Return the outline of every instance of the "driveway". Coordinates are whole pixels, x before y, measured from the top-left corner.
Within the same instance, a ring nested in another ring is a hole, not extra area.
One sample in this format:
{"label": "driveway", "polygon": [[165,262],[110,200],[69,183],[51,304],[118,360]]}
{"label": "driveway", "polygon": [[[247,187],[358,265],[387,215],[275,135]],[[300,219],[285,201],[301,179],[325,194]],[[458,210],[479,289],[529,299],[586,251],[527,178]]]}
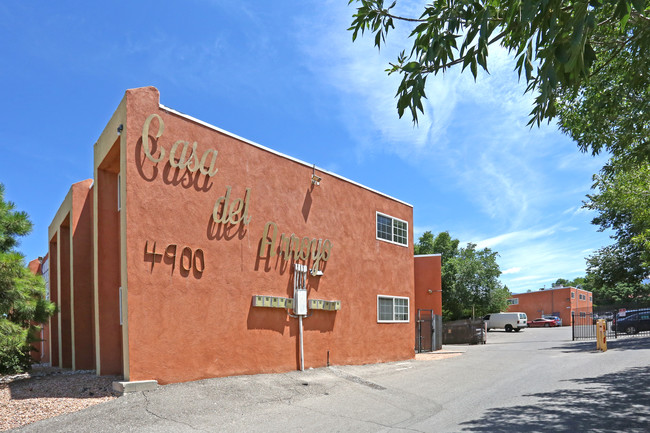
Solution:
{"label": "driveway", "polygon": [[136,393],[74,413],[28,425],[17,431],[36,432],[105,431],[179,432],[202,431],[236,432],[247,431],[352,431],[357,432],[402,431],[442,432],[457,431],[506,432],[562,432],[609,431],[650,432],[650,337],[640,337],[610,341],[606,353],[595,352],[595,341],[571,343],[571,329],[566,328],[528,329],[518,333],[488,332],[488,344],[472,346],[444,346],[445,350],[464,352],[458,356],[359,366],[338,366],[281,374],[229,377],[162,386],[154,391]]}

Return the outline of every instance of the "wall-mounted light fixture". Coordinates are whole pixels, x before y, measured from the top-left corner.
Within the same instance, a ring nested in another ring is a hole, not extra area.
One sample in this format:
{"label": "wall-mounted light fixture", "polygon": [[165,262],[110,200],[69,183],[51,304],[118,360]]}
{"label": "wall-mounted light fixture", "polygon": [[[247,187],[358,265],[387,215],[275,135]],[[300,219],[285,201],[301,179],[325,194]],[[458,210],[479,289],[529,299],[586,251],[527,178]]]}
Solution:
{"label": "wall-mounted light fixture", "polygon": [[311,183],[318,186],[320,183],[322,179],[321,177],[315,174],[315,164],[313,167],[313,172],[311,176]]}
{"label": "wall-mounted light fixture", "polygon": [[118,135],[122,135],[121,134],[123,130],[123,124],[121,124],[117,127],[117,131]]}

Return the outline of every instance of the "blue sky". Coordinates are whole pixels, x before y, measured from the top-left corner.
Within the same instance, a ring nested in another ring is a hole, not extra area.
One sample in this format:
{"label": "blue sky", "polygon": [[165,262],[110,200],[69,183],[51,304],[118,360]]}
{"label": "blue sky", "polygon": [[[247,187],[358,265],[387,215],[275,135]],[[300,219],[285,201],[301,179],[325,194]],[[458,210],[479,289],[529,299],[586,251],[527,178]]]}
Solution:
{"label": "blue sky", "polygon": [[[136,1],[91,2],[6,0],[0,3],[2,103],[0,107],[0,182],[6,186],[5,197],[29,214],[35,226],[32,234],[23,239],[19,248],[29,260],[47,252],[47,228],[72,183],[92,177],[92,147],[127,89],[152,85],[161,91],[161,103],[255,142],[329,170],[414,205],[415,239],[428,229],[435,233],[446,230],[456,238],[498,251],[503,282],[515,293],[547,286],[560,277],[571,279],[585,274],[585,257],[610,242],[607,234],[598,232],[589,222],[595,215],[580,208],[592,184],[591,177],[603,164],[606,158],[581,154],[574,143],[551,125],[531,129],[526,126],[532,98],[517,79],[512,60],[504,50],[492,50],[488,59],[491,75],[481,74],[475,83],[470,74],[451,73],[429,78],[425,114],[416,128],[408,118],[398,119],[393,98],[399,78],[383,72],[404,46],[407,30],[398,27],[380,53],[367,36],[352,43],[349,28],[354,10],[345,0],[286,2],[195,0],[172,2]],[[423,2],[402,2],[400,13],[416,13]]]}

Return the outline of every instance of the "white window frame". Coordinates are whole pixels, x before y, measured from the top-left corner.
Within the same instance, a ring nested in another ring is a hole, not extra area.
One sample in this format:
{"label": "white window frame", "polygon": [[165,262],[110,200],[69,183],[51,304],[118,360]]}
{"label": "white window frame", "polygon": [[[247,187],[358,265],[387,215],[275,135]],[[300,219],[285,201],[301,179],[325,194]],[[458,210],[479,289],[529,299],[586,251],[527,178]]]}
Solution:
{"label": "white window frame", "polygon": [[[376,239],[382,241],[390,243],[401,246],[408,247],[409,245],[409,226],[408,222],[384,213],[376,211],[375,223],[375,231]],[[391,219],[391,240],[384,239],[378,236],[378,216],[380,215],[384,217]],[[394,240],[394,230],[393,221],[398,221],[404,223],[406,227],[406,235],[405,237],[406,243],[397,242]]]}
{"label": "white window frame", "polygon": [[571,298],[574,299],[575,297],[575,292],[572,291],[571,294]]}
{"label": "white window frame", "polygon": [[519,303],[519,299],[517,298],[512,298],[507,300],[507,305],[518,305]]}
{"label": "white window frame", "polygon": [[[395,296],[385,295],[377,295],[377,323],[410,323],[410,298],[408,297]],[[396,315],[395,307],[395,303],[393,302],[393,320],[384,320],[380,319],[380,312],[379,310],[380,306],[379,299],[381,298],[394,300],[395,299],[406,299],[406,304],[407,312],[406,310],[407,320],[401,320],[395,319]]]}

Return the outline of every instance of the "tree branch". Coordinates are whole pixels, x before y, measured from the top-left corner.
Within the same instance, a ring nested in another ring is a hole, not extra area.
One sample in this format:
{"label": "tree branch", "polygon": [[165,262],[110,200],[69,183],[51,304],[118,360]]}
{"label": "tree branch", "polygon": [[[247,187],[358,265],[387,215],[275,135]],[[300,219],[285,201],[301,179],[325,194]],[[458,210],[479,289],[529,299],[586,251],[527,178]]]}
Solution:
{"label": "tree branch", "polygon": [[[445,64],[438,68],[433,68],[431,69],[427,68],[426,72],[429,73],[434,72],[434,73],[441,69],[444,69],[455,65],[464,62],[466,56],[462,56],[462,57]],[[504,37],[507,33],[507,31],[504,31],[499,34],[489,41],[487,45],[490,45],[496,42]]]}
{"label": "tree branch", "polygon": [[421,23],[428,22],[428,20],[426,19],[419,19],[403,17],[395,15],[389,13],[387,9],[382,9],[378,11],[381,15],[398,20],[410,22],[414,22]]}

